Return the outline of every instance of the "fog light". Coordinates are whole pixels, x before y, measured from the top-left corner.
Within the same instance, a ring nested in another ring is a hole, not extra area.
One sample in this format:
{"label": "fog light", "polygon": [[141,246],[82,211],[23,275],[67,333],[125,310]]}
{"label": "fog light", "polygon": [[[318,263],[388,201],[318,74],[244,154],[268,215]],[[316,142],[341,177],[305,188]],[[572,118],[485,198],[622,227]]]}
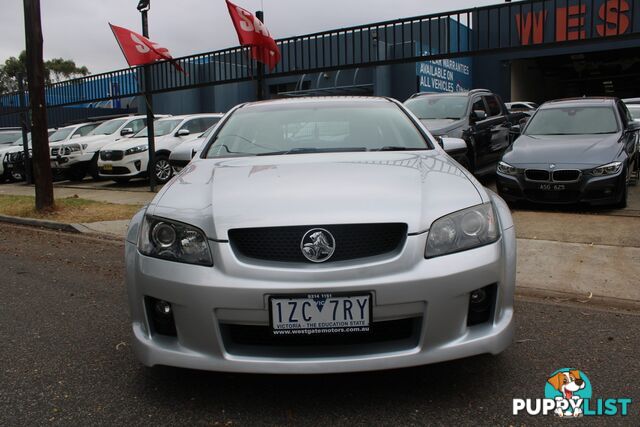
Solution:
{"label": "fog light", "polygon": [[496,285],[490,285],[470,292],[469,297],[469,303],[467,319],[467,325],[470,326],[487,322],[491,320],[492,315],[495,304],[494,305],[495,297],[495,289]]}
{"label": "fog light", "polygon": [[141,162],[140,160],[136,160],[135,162],[134,160],[134,165],[137,170],[140,171],[141,166]]}
{"label": "fog light", "polygon": [[162,300],[156,300],[155,305],[155,312],[162,316],[168,316],[172,314],[171,304],[167,302]]}
{"label": "fog light", "polygon": [[162,335],[176,337],[177,335],[172,305],[168,302],[150,297],[145,297],[148,318],[152,333]]}
{"label": "fog light", "polygon": [[470,303],[473,304],[479,304],[483,303],[486,299],[486,293],[484,289],[481,289],[471,292],[470,297]]}

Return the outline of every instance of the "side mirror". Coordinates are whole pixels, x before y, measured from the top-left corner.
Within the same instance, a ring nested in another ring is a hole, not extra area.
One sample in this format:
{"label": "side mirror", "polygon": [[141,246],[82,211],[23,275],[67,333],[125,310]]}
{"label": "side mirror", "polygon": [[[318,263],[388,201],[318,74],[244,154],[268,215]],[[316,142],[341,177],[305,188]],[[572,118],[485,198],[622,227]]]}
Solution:
{"label": "side mirror", "polygon": [[123,128],[120,133],[121,137],[122,136],[132,135],[134,132],[132,128]]}
{"label": "side mirror", "polygon": [[444,138],[440,138],[441,144],[446,153],[452,156],[464,155],[467,151],[467,146],[466,142],[462,139],[458,138],[450,138],[446,137]]}
{"label": "side mirror", "polygon": [[486,112],[482,110],[474,110],[471,114],[471,118],[475,121],[480,121],[484,120],[488,117]]}
{"label": "side mirror", "polygon": [[190,135],[190,131],[187,129],[181,129],[176,132],[176,136],[181,137]]}

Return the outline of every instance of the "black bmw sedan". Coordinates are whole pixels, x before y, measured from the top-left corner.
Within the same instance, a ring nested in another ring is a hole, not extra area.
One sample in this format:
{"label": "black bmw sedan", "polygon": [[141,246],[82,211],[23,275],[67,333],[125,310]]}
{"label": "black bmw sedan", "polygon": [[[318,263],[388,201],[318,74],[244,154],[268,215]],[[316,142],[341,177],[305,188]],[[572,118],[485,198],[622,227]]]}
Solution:
{"label": "black bmw sedan", "polygon": [[503,156],[497,167],[497,185],[499,194],[507,201],[525,200],[544,203],[573,203],[584,202],[594,205],[613,205],[626,207],[628,188],[640,161],[639,146],[640,123],[634,121],[625,105],[618,98],[597,98],[593,97],[551,101],[542,105],[521,130],[521,134]]}

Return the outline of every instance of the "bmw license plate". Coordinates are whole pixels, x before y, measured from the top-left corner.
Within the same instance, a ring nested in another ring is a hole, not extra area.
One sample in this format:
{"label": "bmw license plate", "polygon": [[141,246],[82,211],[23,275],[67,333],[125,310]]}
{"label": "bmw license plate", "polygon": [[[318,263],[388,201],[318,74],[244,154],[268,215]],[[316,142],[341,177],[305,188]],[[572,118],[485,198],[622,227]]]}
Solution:
{"label": "bmw license plate", "polygon": [[540,184],[539,189],[545,191],[565,191],[567,187],[563,184]]}
{"label": "bmw license plate", "polygon": [[352,295],[319,293],[314,294],[291,296],[271,296],[270,301],[270,317],[273,335],[300,335],[369,332],[371,313],[371,294]]}

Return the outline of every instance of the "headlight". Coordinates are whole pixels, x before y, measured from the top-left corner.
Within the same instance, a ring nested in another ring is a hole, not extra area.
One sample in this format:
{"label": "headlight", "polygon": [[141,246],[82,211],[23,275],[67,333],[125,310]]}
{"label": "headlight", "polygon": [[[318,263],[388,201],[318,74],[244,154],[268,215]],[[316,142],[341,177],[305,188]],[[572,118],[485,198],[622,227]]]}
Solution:
{"label": "headlight", "polygon": [[497,241],[500,235],[496,214],[490,202],[447,215],[435,221],[429,230],[425,254],[426,259],[461,251],[489,244]]}
{"label": "headlight", "polygon": [[518,171],[517,168],[509,164],[502,161],[501,160],[498,164],[497,168],[498,172],[499,172],[506,175],[516,175]]}
{"label": "headlight", "polygon": [[77,152],[81,151],[81,147],[78,145],[66,145],[68,146],[64,146],[60,147],[59,151],[59,155],[69,155],[75,152]]}
{"label": "headlight", "polygon": [[600,176],[613,175],[619,173],[622,168],[622,162],[613,162],[608,164],[597,167],[591,170],[590,174],[594,176]]}
{"label": "headlight", "polygon": [[207,266],[212,266],[213,262],[207,239],[202,231],[194,227],[184,224],[160,218],[145,216],[140,233],[138,248],[141,253],[148,256],[179,262]]}
{"label": "headlight", "polygon": [[148,150],[148,145],[140,145],[128,149],[125,151],[125,155],[130,155],[132,154],[144,152]]}

